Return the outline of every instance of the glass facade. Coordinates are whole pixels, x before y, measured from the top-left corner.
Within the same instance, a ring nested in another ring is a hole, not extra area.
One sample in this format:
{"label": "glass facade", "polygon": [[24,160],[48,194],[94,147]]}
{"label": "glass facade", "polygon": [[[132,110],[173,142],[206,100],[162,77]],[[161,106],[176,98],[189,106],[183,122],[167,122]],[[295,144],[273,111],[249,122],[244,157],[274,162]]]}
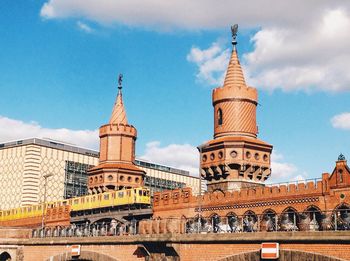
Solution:
{"label": "glass facade", "polygon": [[66,199],[74,197],[82,196],[88,194],[88,190],[87,183],[88,179],[87,170],[92,167],[94,167],[92,165],[84,164],[72,161],[66,161],[65,170],[65,175],[64,198]]}
{"label": "glass facade", "polygon": [[145,187],[147,187],[150,189],[151,193],[152,196],[154,192],[156,192],[166,190],[171,190],[179,188],[184,188],[186,185],[186,183],[173,181],[159,178],[147,176],[145,176]]}

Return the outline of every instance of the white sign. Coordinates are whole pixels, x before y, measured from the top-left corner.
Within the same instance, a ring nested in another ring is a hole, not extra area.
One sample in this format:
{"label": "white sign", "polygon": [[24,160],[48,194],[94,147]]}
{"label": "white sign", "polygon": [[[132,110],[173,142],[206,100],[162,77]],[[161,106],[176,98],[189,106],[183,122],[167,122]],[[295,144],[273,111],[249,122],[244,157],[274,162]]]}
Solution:
{"label": "white sign", "polygon": [[78,256],[80,255],[81,245],[72,245],[71,248],[71,256]]}
{"label": "white sign", "polygon": [[261,243],[261,258],[264,259],[278,259],[279,257],[279,243],[271,242]]}

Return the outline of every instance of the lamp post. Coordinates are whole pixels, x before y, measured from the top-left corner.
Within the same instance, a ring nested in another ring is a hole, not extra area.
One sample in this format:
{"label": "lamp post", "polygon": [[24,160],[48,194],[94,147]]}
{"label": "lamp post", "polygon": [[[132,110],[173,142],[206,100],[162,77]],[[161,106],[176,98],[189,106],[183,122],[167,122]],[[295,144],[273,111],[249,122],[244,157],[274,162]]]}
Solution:
{"label": "lamp post", "polygon": [[45,216],[46,202],[46,198],[47,194],[46,196],[47,178],[48,178],[54,175],[52,173],[48,173],[48,174],[43,175],[44,181],[44,197],[42,209],[42,231],[44,236],[44,224]]}

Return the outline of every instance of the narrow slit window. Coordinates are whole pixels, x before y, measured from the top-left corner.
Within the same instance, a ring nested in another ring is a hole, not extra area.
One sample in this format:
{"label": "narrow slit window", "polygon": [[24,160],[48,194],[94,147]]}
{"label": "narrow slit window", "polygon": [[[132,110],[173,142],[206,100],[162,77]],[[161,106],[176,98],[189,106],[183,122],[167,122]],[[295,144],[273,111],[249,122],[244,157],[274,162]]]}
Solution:
{"label": "narrow slit window", "polygon": [[217,117],[218,125],[222,125],[223,123],[223,116],[221,108],[219,108],[217,112]]}

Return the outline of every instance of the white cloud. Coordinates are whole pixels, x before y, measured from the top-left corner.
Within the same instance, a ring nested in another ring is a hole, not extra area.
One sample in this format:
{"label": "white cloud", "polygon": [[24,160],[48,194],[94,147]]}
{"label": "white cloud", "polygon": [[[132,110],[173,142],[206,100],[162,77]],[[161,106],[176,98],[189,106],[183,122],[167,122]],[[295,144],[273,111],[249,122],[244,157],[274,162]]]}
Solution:
{"label": "white cloud", "polygon": [[350,91],[350,76],[346,69],[350,67],[350,52],[348,46],[350,39],[350,34],[348,29],[350,26],[350,15],[348,11],[344,9],[335,9],[325,11],[321,13],[318,20],[302,25],[298,24],[286,27],[282,27],[277,25],[264,28],[255,34],[251,41],[254,43],[254,50],[250,53],[244,55],[244,63],[247,68],[249,82],[254,85],[270,90],[280,88],[286,91],[297,90],[314,91],[319,90],[335,92],[342,91]]}
{"label": "white cloud", "polygon": [[45,128],[34,122],[27,123],[19,120],[11,119],[0,115],[0,132],[1,142],[9,141],[35,137],[42,138],[48,138],[70,143],[83,147],[97,150],[99,146],[99,141],[98,130],[72,130],[64,128],[56,129]]}
{"label": "white cloud", "polygon": [[243,1],[237,0],[224,0],[220,1],[212,0],[170,0],[166,1],[160,0],[130,0],[126,1],[120,0],[47,0],[43,5],[39,14],[44,18],[49,19],[74,17],[78,18],[82,17],[103,24],[122,24],[156,29],[165,28],[206,29],[225,27],[235,22],[247,27],[265,26],[277,24],[283,26],[288,26],[292,24],[298,24],[303,25],[311,20],[315,20],[323,10],[336,7],[340,5],[349,5],[345,1],[309,0],[310,1],[298,0],[291,1],[269,0],[247,0]]}
{"label": "white cloud", "polygon": [[138,158],[156,163],[163,164],[168,166],[177,168],[189,171],[191,175],[199,177],[199,171],[198,167],[199,159],[199,155],[198,151],[194,146],[187,144],[171,144],[167,146],[162,147],[159,141],[154,141],[146,144],[146,149],[144,154]]}
{"label": "white cloud", "polygon": [[224,49],[222,41],[217,41],[212,44],[208,49],[202,50],[197,47],[192,47],[190,52],[187,56],[187,61],[195,63],[198,67],[198,73],[196,74],[197,80],[206,83],[210,85],[218,85],[222,84],[223,78],[223,71],[226,69],[230,54],[230,49]]}
{"label": "white cloud", "polygon": [[[173,167],[190,171],[191,175],[198,176],[199,170],[199,153],[195,146],[187,144],[172,144],[162,147],[159,141],[148,142],[144,155],[138,157],[141,159]],[[272,162],[271,164],[272,172],[271,176],[267,181],[269,184],[282,182],[295,181],[301,181],[306,179],[307,173],[303,172],[301,173],[295,165],[291,163],[285,162],[283,155],[278,153],[273,152],[271,158]]]}
{"label": "white cloud", "polygon": [[271,167],[272,171],[271,176],[267,181],[267,183],[276,183],[292,181],[301,181],[306,179],[307,173],[303,172],[302,174],[297,174],[301,172],[300,171],[294,164],[290,163],[284,161],[284,159],[283,155],[275,152],[273,152],[271,156]]}
{"label": "white cloud", "polygon": [[78,29],[86,33],[91,33],[95,31],[88,25],[87,24],[80,21],[77,21],[77,25]]}
{"label": "white cloud", "polygon": [[336,115],[331,119],[331,123],[334,128],[346,130],[350,130],[350,112],[346,112],[344,113],[343,113]]}
{"label": "white cloud", "polygon": [[[286,91],[302,90],[307,92],[318,91],[329,91],[333,92],[350,91],[350,75],[347,70],[350,66],[350,50],[348,46],[350,39],[350,17],[349,13],[350,1],[304,0],[285,1],[275,0],[224,0],[220,1],[210,0],[170,0],[166,1],[158,0],[47,0],[43,5],[40,12],[41,17],[48,19],[71,18],[82,19],[109,26],[115,24],[136,27],[146,27],[152,30],[170,30],[174,29],[197,30],[215,29],[224,27],[228,28],[233,22],[239,23],[242,28],[258,30],[251,39],[254,46],[253,51],[245,55],[242,62],[245,66],[247,82],[251,85],[269,90],[282,89]],[[228,50],[215,42],[208,50],[202,50],[196,46],[192,48],[187,58],[198,65],[197,79],[204,81],[212,85],[221,84],[223,77],[223,71],[227,64]]]}

